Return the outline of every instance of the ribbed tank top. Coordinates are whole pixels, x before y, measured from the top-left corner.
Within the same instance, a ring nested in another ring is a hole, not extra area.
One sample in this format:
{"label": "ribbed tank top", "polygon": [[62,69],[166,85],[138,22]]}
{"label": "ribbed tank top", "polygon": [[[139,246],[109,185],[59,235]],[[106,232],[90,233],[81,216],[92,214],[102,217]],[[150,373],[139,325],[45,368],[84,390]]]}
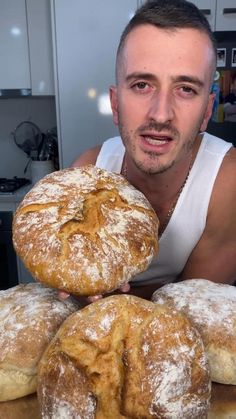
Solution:
{"label": "ribbed tank top", "polygon": [[[157,256],[146,271],[136,276],[132,281],[135,285],[136,280],[140,286],[145,280],[145,284],[152,283],[163,283],[172,282],[182,271],[192,251],[201,237],[205,227],[209,203],[215,180],[223,159],[226,153],[233,145],[207,133],[204,133],[198,153],[170,220],[159,241],[159,252]],[[120,137],[114,137],[104,142],[102,146],[96,162],[96,166],[120,174],[125,151],[122,141]]]}

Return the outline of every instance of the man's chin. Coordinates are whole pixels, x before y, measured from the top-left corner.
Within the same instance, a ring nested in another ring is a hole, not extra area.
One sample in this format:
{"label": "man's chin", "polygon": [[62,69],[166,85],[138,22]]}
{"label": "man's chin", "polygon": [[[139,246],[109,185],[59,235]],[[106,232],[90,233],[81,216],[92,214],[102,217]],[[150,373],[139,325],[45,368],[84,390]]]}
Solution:
{"label": "man's chin", "polygon": [[155,175],[159,174],[164,173],[170,169],[173,166],[174,162],[173,160],[173,162],[165,164],[160,164],[160,162],[158,162],[155,164],[151,164],[147,162],[147,163],[140,162],[136,162],[136,167],[143,173],[147,175]]}

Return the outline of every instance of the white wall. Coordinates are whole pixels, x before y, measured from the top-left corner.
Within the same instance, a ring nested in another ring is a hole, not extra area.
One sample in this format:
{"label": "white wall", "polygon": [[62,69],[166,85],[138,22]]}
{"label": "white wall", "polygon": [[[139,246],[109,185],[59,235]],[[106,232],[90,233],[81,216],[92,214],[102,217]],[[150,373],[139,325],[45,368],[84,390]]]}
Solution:
{"label": "white wall", "polygon": [[121,33],[127,23],[137,8],[137,0],[121,0],[117,1],[101,0],[91,0],[90,2],[74,0],[70,0],[68,5],[68,0],[52,0],[54,24],[53,22],[54,58],[58,120],[58,132],[60,148],[60,159],[61,167],[68,167],[76,157],[87,149],[101,143],[108,138],[119,134],[117,128],[113,123],[112,119],[108,93],[110,84],[114,84],[115,74],[115,55]]}
{"label": "white wall", "polygon": [[56,119],[55,102],[54,97],[36,97],[34,98],[24,98],[4,99],[0,99],[0,177],[8,177],[10,178],[14,176],[25,177],[30,177],[30,172],[24,174],[24,169],[27,163],[28,159],[25,153],[16,146],[11,133],[19,123],[25,120],[30,120],[38,125],[40,129],[44,132],[52,127],[56,126]]}

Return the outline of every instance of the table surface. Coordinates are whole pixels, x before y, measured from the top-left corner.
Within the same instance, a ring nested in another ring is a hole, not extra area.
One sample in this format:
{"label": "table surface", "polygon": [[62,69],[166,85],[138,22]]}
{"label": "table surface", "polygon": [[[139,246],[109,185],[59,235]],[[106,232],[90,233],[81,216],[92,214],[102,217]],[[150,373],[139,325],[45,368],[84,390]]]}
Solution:
{"label": "table surface", "polygon": [[[211,408],[207,419],[236,419],[236,386],[229,386],[218,384],[213,383],[212,388],[212,395]],[[40,419],[40,415],[38,403],[36,393],[17,400],[6,402],[0,402],[0,419]]]}

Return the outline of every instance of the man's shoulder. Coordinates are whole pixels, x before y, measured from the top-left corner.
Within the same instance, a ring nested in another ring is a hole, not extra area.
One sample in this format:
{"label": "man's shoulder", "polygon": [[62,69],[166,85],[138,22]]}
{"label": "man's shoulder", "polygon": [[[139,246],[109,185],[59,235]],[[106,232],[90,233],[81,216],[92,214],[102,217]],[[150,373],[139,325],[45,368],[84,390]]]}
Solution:
{"label": "man's shoulder", "polygon": [[95,165],[97,158],[98,155],[102,146],[100,145],[98,145],[94,147],[87,150],[79,156],[76,159],[71,166],[72,167],[79,167],[91,164],[94,165]]}
{"label": "man's shoulder", "polygon": [[87,150],[82,154],[76,158],[77,159],[73,162],[72,167],[77,167],[84,166],[90,164],[95,165],[99,154],[101,150],[102,149],[103,149],[103,153],[107,151],[111,152],[112,151],[123,150],[124,147],[122,142],[121,137],[117,136],[118,137],[113,137],[106,140],[101,144],[94,146],[94,147]]}
{"label": "man's shoulder", "polygon": [[212,154],[218,154],[224,156],[228,151],[230,149],[234,146],[233,145],[229,138],[228,142],[227,140],[226,140],[209,133],[210,132],[205,132],[201,142],[201,147],[200,145],[199,152],[201,149],[203,153],[208,152]]}
{"label": "man's shoulder", "polygon": [[[226,154],[223,160],[222,165],[225,173],[226,170],[230,172],[227,174],[231,174],[235,182],[236,180],[236,149],[235,147],[231,147]],[[235,192],[236,194],[236,189]]]}
{"label": "man's shoulder", "polygon": [[227,206],[232,207],[228,209],[231,213],[231,209],[233,206],[236,210],[235,203],[236,205],[236,148],[232,146],[227,152],[223,160],[215,182],[213,193],[214,198],[213,200],[218,208],[223,217],[224,210],[227,214],[227,208]]}

